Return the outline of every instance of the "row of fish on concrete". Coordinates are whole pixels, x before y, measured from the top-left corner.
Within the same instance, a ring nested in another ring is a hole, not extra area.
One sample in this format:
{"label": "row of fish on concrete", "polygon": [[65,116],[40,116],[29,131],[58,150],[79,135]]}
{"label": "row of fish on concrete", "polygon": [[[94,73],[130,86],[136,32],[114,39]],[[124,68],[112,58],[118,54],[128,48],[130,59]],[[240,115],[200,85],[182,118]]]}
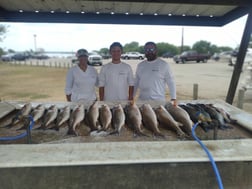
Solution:
{"label": "row of fish on concrete", "polygon": [[[143,127],[152,132],[154,136],[165,137],[160,131],[160,124],[163,127],[176,132],[177,136],[180,138],[190,137],[191,135],[193,124],[198,122],[202,129],[207,132],[209,129],[213,129],[215,127],[222,129],[231,128],[230,124],[236,123],[224,109],[218,108],[210,104],[191,104],[193,103],[181,104],[175,106],[168,102],[163,105],[158,105],[154,107],[147,103],[138,106],[134,101],[130,102],[124,106],[117,104],[110,108],[107,104],[101,104],[97,101],[94,101],[86,110],[83,104],[77,104],[73,107],[67,105],[62,108],[59,108],[54,104],[47,108],[46,108],[44,104],[40,104],[33,108],[31,103],[24,104],[24,105],[12,120],[8,127],[11,127],[20,122],[29,115],[31,115],[35,123],[41,122],[35,125],[33,129],[52,129],[59,130],[64,125],[68,125],[68,134],[78,135],[77,127],[78,129],[84,121],[86,125],[90,127],[90,133],[95,133],[104,132],[109,135],[114,134],[120,135],[121,130],[125,125],[133,131],[134,135],[143,136],[148,136],[142,131]],[[26,129],[27,125],[18,129]]]}

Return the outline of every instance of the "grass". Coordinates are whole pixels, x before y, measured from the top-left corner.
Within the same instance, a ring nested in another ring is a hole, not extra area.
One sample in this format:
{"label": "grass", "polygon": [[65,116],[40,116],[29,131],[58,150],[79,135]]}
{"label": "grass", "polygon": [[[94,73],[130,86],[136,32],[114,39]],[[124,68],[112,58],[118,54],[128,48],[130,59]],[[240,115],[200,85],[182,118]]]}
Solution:
{"label": "grass", "polygon": [[65,99],[64,89],[65,85],[65,80],[67,69],[65,68],[53,68],[49,67],[29,66],[17,66],[6,63],[0,63],[0,99],[3,100],[40,101],[64,101]]}

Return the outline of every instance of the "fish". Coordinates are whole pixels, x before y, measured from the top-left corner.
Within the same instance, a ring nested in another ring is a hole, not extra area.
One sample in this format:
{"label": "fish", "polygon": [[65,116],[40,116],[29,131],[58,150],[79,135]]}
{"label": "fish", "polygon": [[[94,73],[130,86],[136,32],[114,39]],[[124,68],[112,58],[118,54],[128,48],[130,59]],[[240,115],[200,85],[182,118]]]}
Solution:
{"label": "fish", "polygon": [[31,103],[27,103],[22,107],[21,111],[21,115],[24,116],[28,116],[32,109],[32,104]]}
{"label": "fish", "polygon": [[168,103],[165,104],[165,106],[166,110],[170,113],[175,120],[183,124],[182,130],[189,136],[192,136],[192,132],[193,122],[190,117],[188,113],[183,109],[181,107],[172,105],[169,101]]}
{"label": "fish", "polygon": [[66,106],[62,108],[57,117],[57,121],[56,126],[58,130],[62,125],[68,121],[69,121],[70,117],[70,113],[71,111],[70,106]]}
{"label": "fish", "polygon": [[179,106],[186,111],[189,115],[191,120],[195,123],[199,122],[199,126],[206,132],[212,127],[211,124],[208,123],[208,117],[205,117],[205,116],[202,112],[198,110],[197,106],[195,106],[191,104],[180,104]]}
{"label": "fish", "polygon": [[185,133],[182,131],[180,127],[183,126],[182,123],[177,122],[165,108],[163,105],[159,105],[154,111],[155,111],[157,118],[157,119],[159,122],[161,124],[166,127],[166,128],[171,129],[175,131],[179,138],[183,138],[185,137]]}
{"label": "fish", "polygon": [[[42,104],[37,105],[35,108],[34,107],[30,114],[34,122],[34,123],[38,123],[38,121],[42,119],[44,114],[46,110],[45,106]],[[41,127],[41,124],[36,124],[31,128],[33,129],[37,129]],[[18,130],[26,129],[26,128],[25,124],[24,126],[16,130]]]}
{"label": "fish", "polygon": [[[38,122],[41,118],[42,119],[44,114],[46,110],[45,106],[42,104],[40,104],[36,106],[32,111],[30,115],[32,116],[34,123]],[[33,129],[36,129],[42,126],[37,124],[33,126]],[[24,125],[23,127],[22,127],[19,129],[18,130],[26,129]]]}
{"label": "fish", "polygon": [[204,116],[204,121],[210,123],[212,122],[212,120],[209,114],[198,104],[187,103],[188,106],[190,106],[194,107],[197,111],[201,112]]}
{"label": "fish", "polygon": [[111,124],[112,118],[112,114],[108,105],[107,104],[103,104],[99,109],[99,118],[100,124],[102,128],[102,130],[106,131],[109,127]]}
{"label": "fish", "polygon": [[73,134],[77,136],[78,136],[77,130],[76,132],[77,126],[78,128],[83,120],[84,120],[85,116],[85,109],[83,104],[79,104],[81,105],[76,105],[75,109],[74,107],[72,114],[71,112],[70,123],[70,124],[68,132],[68,134]]}
{"label": "fish", "polygon": [[216,110],[212,104],[201,104],[202,108],[203,106],[204,108],[209,114],[213,120],[217,120],[214,122],[217,122],[218,126],[218,128],[222,129],[231,128],[230,126],[226,125],[224,118],[221,113]]}
{"label": "fish", "polygon": [[125,113],[126,119],[125,121],[127,126],[132,129],[135,135],[140,136],[145,136],[149,137],[148,135],[144,134],[142,130],[141,131],[142,120],[142,116],[140,111],[138,107],[135,103],[136,102],[132,101],[130,103],[125,106]]}
{"label": "fish", "polygon": [[90,106],[88,111],[87,114],[87,120],[88,124],[91,129],[91,131],[95,130],[99,130],[100,129],[99,120],[98,122],[99,114],[99,110],[98,101],[94,101],[94,103]]}
{"label": "fish", "polygon": [[42,128],[45,129],[49,129],[55,127],[55,123],[54,123],[56,120],[58,113],[58,109],[56,105],[51,105],[47,110],[44,117]]}
{"label": "fish", "polygon": [[14,118],[13,117],[12,122],[11,124],[14,125],[21,121],[24,117],[29,115],[32,110],[32,105],[30,102],[25,104],[24,105]]}
{"label": "fish", "polygon": [[118,106],[113,107],[113,113],[112,122],[113,128],[116,130],[110,133],[111,134],[117,134],[119,135],[121,130],[125,123],[125,114],[123,109],[121,105],[121,104],[116,105]]}
{"label": "fish", "polygon": [[225,122],[228,123],[233,124],[237,124],[237,120],[231,118],[231,115],[222,108],[218,107],[212,105],[214,109],[215,108],[223,117]]}
{"label": "fish", "polygon": [[39,105],[35,107],[31,113],[31,115],[33,118],[34,122],[36,122],[43,117],[44,114],[46,109],[44,105],[43,104],[39,104]]}
{"label": "fish", "polygon": [[196,123],[200,120],[199,116],[201,116],[201,113],[199,112],[194,108],[190,106],[183,104],[179,104],[181,105],[177,105],[186,111],[189,115],[191,120],[195,123]]}
{"label": "fish", "polygon": [[164,136],[160,131],[158,127],[158,124],[157,117],[154,111],[150,105],[151,104],[143,104],[140,108],[140,113],[141,111],[143,125],[148,129],[153,132],[153,135],[156,136],[164,137]]}

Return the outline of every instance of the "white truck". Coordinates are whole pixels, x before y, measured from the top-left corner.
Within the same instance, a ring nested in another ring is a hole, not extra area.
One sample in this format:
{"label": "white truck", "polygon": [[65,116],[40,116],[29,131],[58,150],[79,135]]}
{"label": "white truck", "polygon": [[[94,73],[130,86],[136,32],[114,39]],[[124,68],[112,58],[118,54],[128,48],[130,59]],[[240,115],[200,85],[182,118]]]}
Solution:
{"label": "white truck", "polygon": [[102,56],[101,56],[98,54],[90,54],[88,58],[88,64],[93,66],[96,65],[102,66]]}
{"label": "white truck", "polygon": [[[88,65],[92,65],[93,66],[97,65],[102,66],[103,62],[102,61],[102,56],[98,55],[100,54],[95,54],[89,53],[88,61]],[[78,59],[74,58],[73,60],[72,58],[72,62],[73,64],[78,63]]]}
{"label": "white truck", "polygon": [[128,52],[126,53],[121,55],[121,58],[124,59],[141,59],[141,60],[145,58],[145,55],[138,52]]}

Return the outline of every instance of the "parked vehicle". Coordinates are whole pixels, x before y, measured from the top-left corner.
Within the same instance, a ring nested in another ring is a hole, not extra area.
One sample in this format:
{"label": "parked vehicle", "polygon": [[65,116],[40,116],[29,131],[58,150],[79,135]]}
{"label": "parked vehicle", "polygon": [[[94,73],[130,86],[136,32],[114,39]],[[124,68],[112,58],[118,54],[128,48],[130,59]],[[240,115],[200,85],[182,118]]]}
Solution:
{"label": "parked vehicle", "polygon": [[[88,59],[88,65],[92,65],[93,66],[97,65],[101,66],[103,64],[102,60],[102,56],[101,56],[98,54],[91,54],[90,52]],[[73,58],[72,61],[73,65],[74,64],[78,63],[78,59],[77,58]]]}
{"label": "parked vehicle", "polygon": [[112,57],[111,56],[110,54],[102,54],[102,58],[104,59],[108,59]]}
{"label": "parked vehicle", "polygon": [[90,56],[89,54],[88,60],[88,64],[94,66],[95,65],[99,65],[100,67],[103,63],[102,62],[102,56],[101,56],[98,54],[91,54]]}
{"label": "parked vehicle", "polygon": [[31,57],[33,58],[41,60],[43,59],[47,59],[51,58],[47,55],[43,54],[36,54]]}
{"label": "parked vehicle", "polygon": [[206,63],[207,61],[210,57],[210,55],[208,54],[201,54],[195,51],[186,51],[184,52],[180,55],[174,56],[173,58],[176,63],[186,63],[186,61],[196,61],[197,63],[200,62]]}
{"label": "parked vehicle", "polygon": [[216,60],[217,61],[229,61],[232,57],[236,57],[233,55],[235,55],[233,51],[224,51],[220,53],[214,53],[214,56],[213,54],[212,59]]}
{"label": "parked vehicle", "polygon": [[[248,64],[252,64],[252,48],[248,48],[244,59],[244,63]],[[237,58],[236,56],[231,56],[229,60],[229,64],[227,65],[231,66],[234,66],[236,62]]]}
{"label": "parked vehicle", "polygon": [[163,58],[173,58],[174,56],[174,54],[170,52],[167,52],[163,54],[162,57]]}
{"label": "parked vehicle", "polygon": [[121,58],[124,59],[144,59],[145,57],[145,55],[138,52],[128,52],[126,53],[121,55]]}
{"label": "parked vehicle", "polygon": [[12,60],[23,61],[29,58],[30,56],[28,54],[24,53],[16,53],[12,56]]}
{"label": "parked vehicle", "polygon": [[13,58],[14,53],[9,53],[11,54],[6,54],[1,56],[1,60],[4,61],[12,61],[12,56]]}

